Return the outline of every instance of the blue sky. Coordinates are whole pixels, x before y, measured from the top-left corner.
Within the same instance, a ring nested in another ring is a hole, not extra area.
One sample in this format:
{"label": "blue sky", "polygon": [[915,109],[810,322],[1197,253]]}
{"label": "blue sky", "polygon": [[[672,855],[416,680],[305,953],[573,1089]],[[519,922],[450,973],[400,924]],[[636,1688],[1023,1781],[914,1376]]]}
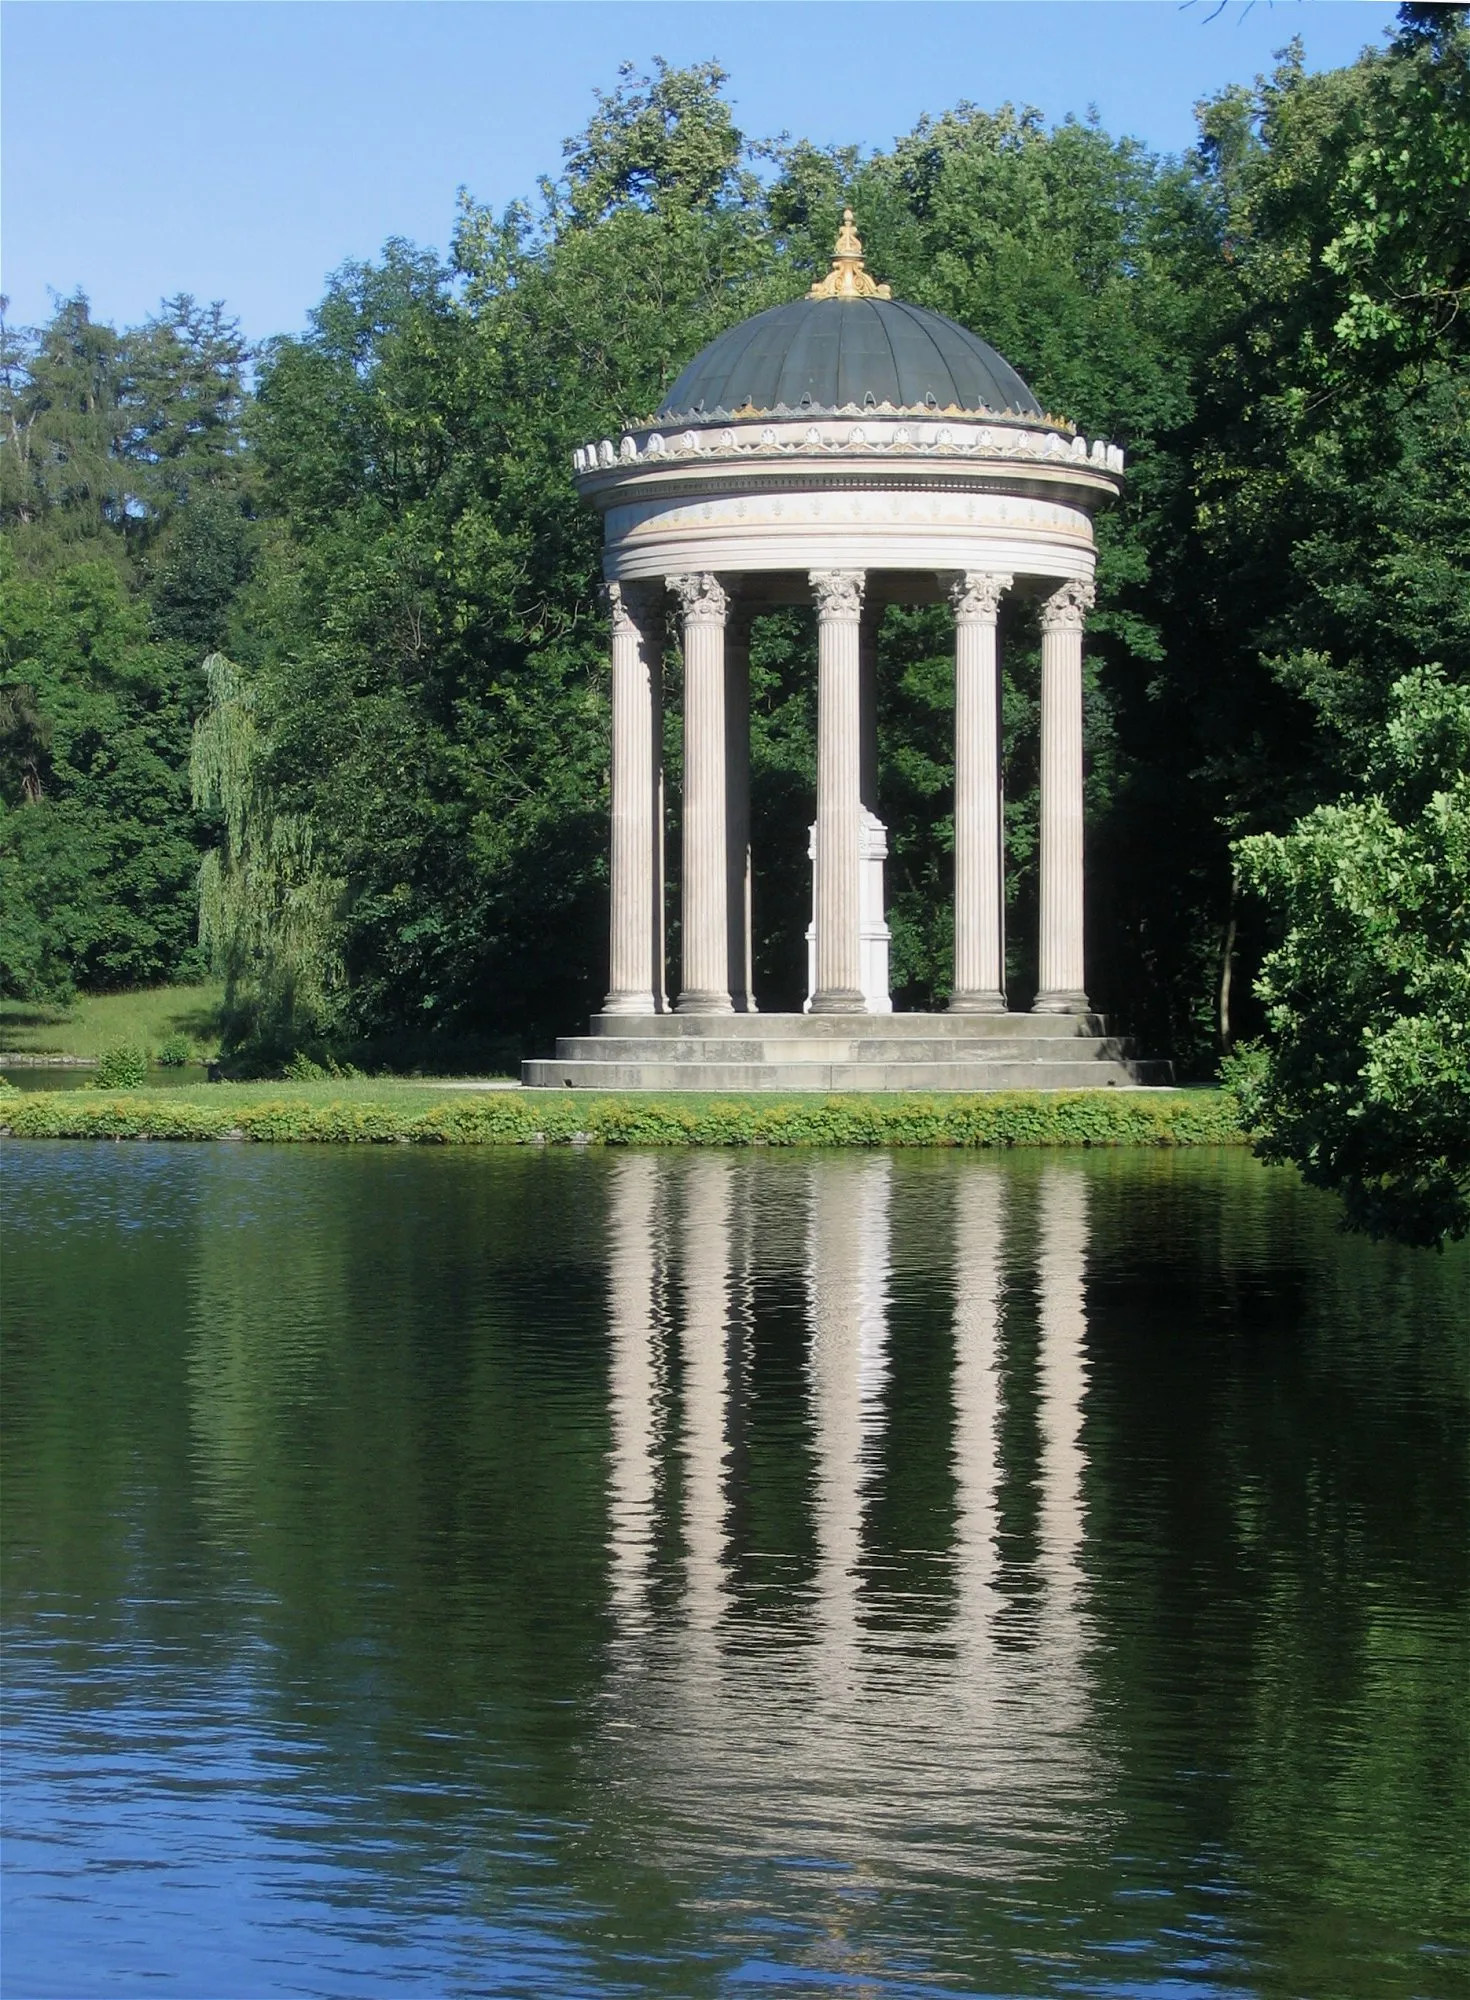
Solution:
{"label": "blue sky", "polygon": [[561,139],[586,123],[594,87],[612,87],[620,61],[721,59],[743,130],[878,147],[957,100],[1033,102],[1052,120],[1096,106],[1105,126],[1173,152],[1191,142],[1195,100],[1270,66],[1273,52],[1297,33],[1314,69],[1345,63],[1393,22],[1394,7],[1367,0],[1231,0],[1213,21],[1211,0],[963,0],[897,0],[646,4],[465,0],[172,0],[7,0],[0,13],[3,41],[0,280],[12,323],[32,323],[49,312],[48,289],[86,288],[97,314],[123,324],[145,317],[169,291],[225,300],[253,339],[301,327],[327,272],[348,257],[369,257],[390,234],[444,247],[458,185],[498,207],[559,167]]}

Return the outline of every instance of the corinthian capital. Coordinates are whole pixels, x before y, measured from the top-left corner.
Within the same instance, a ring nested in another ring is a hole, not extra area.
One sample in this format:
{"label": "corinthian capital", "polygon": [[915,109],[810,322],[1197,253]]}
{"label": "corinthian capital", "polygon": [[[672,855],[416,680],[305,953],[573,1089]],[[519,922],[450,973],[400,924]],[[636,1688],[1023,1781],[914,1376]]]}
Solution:
{"label": "corinthian capital", "polygon": [[1042,605],[1041,622],[1043,632],[1066,630],[1081,631],[1095,600],[1095,587],[1089,579],[1073,578],[1062,584]]}
{"label": "corinthian capital", "polygon": [[637,630],[637,623],[632,604],[623,584],[610,580],[603,585],[603,593],[614,637]]}
{"label": "corinthian capital", "polygon": [[730,596],[715,575],[709,572],[695,572],[682,575],[671,576],[666,579],[667,586],[678,598],[685,624],[709,624],[724,625],[730,609]]}
{"label": "corinthian capital", "polygon": [[809,571],[809,579],[821,620],[859,620],[861,616],[865,581],[864,571]]}
{"label": "corinthian capital", "polygon": [[977,572],[964,572],[951,583],[950,596],[957,621],[995,622],[1001,598],[1014,581],[1012,574]]}

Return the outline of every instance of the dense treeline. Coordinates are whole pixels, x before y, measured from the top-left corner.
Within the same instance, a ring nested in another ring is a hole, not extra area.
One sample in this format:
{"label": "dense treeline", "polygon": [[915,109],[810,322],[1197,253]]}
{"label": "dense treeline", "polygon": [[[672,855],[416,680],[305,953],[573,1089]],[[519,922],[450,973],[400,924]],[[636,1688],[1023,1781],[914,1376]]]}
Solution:
{"label": "dense treeline", "polygon": [[[1346,69],[1310,76],[1293,49],[1271,76],[1202,106],[1197,148],[1175,161],[1080,122],[962,104],[877,154],[751,143],[733,126],[717,66],[622,76],[538,200],[497,215],[463,199],[447,261],[402,242],[335,274],[307,332],[248,357],[224,313],[175,299],[147,326],[117,336],[69,299],[38,334],[8,336],[3,357],[0,781],[0,980],[19,995],[178,976],[198,964],[196,885],[205,851],[207,938],[231,976],[239,1035],[265,1042],[442,1039],[499,1033],[537,1043],[588,1013],[605,980],[606,628],[597,593],[599,525],[570,483],[570,448],[651,411],[684,359],[735,319],[800,294],[824,266],[843,203],[856,208],[871,266],[903,296],[970,324],[1018,366],[1044,404],[1129,451],[1127,501],[1100,525],[1100,593],[1089,652],[1090,978],[1095,1001],[1196,1076],[1262,1018],[1251,980],[1289,919],[1239,890],[1231,840],[1279,831],[1360,783],[1407,675],[1436,662],[1448,688],[1470,688],[1470,377],[1466,377],[1470,42],[1461,9],[1405,7],[1394,41]],[[952,654],[943,616],[891,611],[880,639],[882,771],[899,1001],[923,1007],[946,991]],[[760,987],[769,1005],[799,996],[814,769],[812,625],[794,612],[757,627],[753,747]],[[1037,639],[1021,614],[1006,640],[1012,994],[1026,998],[1034,887]],[[669,753],[677,816],[678,672],[672,672]]]}

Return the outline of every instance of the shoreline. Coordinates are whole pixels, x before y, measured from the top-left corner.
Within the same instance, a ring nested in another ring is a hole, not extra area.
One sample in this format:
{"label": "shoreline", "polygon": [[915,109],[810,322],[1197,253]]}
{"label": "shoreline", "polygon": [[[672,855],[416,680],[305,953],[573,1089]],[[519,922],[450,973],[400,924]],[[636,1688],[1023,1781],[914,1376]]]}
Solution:
{"label": "shoreline", "polygon": [[207,1086],[208,1096],[188,1090],[111,1092],[20,1092],[0,1098],[0,1136],[22,1139],[245,1142],[250,1143],[713,1147],[805,1146],[878,1147],[1219,1146],[1247,1143],[1232,1100],[1219,1090],[1030,1092],[682,1098],[672,1093],[642,1096],[584,1092],[456,1091],[456,1101],[445,1101],[446,1085],[404,1084],[392,1089],[366,1082],[355,1090],[317,1085],[293,1092],[278,1086]]}

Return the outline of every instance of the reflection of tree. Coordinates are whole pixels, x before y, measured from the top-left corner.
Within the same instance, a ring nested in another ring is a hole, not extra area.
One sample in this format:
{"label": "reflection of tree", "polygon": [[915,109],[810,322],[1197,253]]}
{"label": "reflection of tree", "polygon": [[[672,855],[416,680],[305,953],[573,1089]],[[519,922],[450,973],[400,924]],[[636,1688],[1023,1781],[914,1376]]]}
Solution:
{"label": "reflection of tree", "polygon": [[351,1310],[352,1211],[336,1195],[335,1177],[303,1174],[272,1168],[212,1179],[202,1191],[192,1290],[193,1335],[188,1365],[194,1455],[202,1510],[217,1534],[231,1543],[294,1517],[317,1473],[312,1463]]}
{"label": "reflection of tree", "polygon": [[1451,1302],[1470,1264],[1365,1248],[1335,1233],[1330,1203],[1245,1160],[1094,1163],[1095,1240],[1109,1249],[1089,1297],[1095,1380],[1085,1432],[1092,1461],[1086,1565],[1104,1642],[1099,1657],[1125,1769],[1118,1796],[1142,1852],[1163,1809],[1230,1882],[1247,1885],[1283,1990],[1377,1993],[1436,1990],[1424,1962],[1387,1973],[1407,1940],[1464,1937],[1470,1763],[1464,1697],[1470,1666],[1463,1558],[1467,1487],[1463,1316]]}

